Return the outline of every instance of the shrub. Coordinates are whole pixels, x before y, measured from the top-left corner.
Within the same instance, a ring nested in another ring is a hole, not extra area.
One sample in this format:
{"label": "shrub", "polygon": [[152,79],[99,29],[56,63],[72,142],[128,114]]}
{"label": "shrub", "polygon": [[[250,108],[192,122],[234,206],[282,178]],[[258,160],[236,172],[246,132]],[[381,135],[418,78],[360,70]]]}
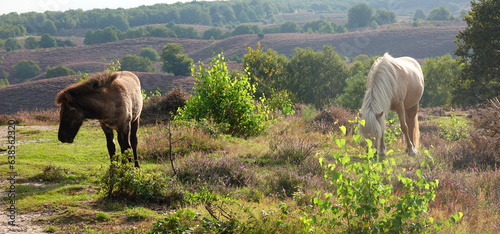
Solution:
{"label": "shrub", "polygon": [[353,111],[360,110],[363,99],[366,88],[366,83],[367,77],[361,72],[346,79],[346,86],[341,94],[335,99],[334,103],[336,105],[348,108]]}
{"label": "shrub", "polygon": [[376,10],[374,15],[373,17],[377,24],[380,25],[387,24],[396,23],[396,19],[397,17],[395,12],[385,9],[380,9]]}
{"label": "shrub", "polygon": [[182,203],[184,196],[183,188],[176,182],[167,178],[162,174],[154,172],[146,172],[139,168],[135,168],[132,163],[125,163],[128,162],[127,158],[130,157],[130,149],[124,155],[118,154],[113,157],[109,168],[101,179],[101,191],[109,197],[120,197],[139,202],[145,202],[166,201],[170,204],[178,203]]}
{"label": "shrub", "polygon": [[76,74],[73,70],[62,65],[59,66],[54,68],[48,68],[46,74],[45,73],[45,78],[49,78],[65,76],[74,75]]}
{"label": "shrub", "polygon": [[450,20],[452,16],[450,12],[447,8],[440,6],[441,7],[437,7],[432,10],[431,11],[427,17],[428,20]]}
{"label": "shrub", "polygon": [[26,38],[24,43],[24,47],[29,50],[34,49],[36,49],[40,47],[40,41],[39,41],[33,36],[29,36],[31,37]]}
{"label": "shrub", "polygon": [[43,168],[43,170],[42,174],[38,177],[42,180],[48,182],[62,182],[60,181],[64,179],[64,170],[60,167],[49,164]]}
{"label": "shrub", "polygon": [[40,68],[36,62],[32,60],[22,60],[11,67],[15,70],[13,76],[21,79],[26,79],[31,78],[39,74],[41,70]]}
{"label": "shrub", "polygon": [[120,70],[125,71],[130,71],[149,72],[154,72],[156,69],[152,62],[149,58],[129,54],[124,56],[120,62],[121,66]]}
{"label": "shrub", "polygon": [[331,132],[335,132],[340,133],[339,128],[341,126],[345,126],[348,132],[351,133],[354,131],[354,124],[351,120],[356,119],[356,114],[351,111],[351,110],[341,107],[332,106],[328,106],[322,110],[318,115],[313,118],[313,122],[312,124],[314,128],[320,130],[324,133]]}
{"label": "shrub", "polygon": [[5,50],[8,51],[17,50],[21,49],[21,45],[17,39],[13,38],[9,38],[5,41],[4,46]]}
{"label": "shrub", "polygon": [[286,116],[290,116],[294,115],[295,112],[293,103],[290,99],[290,94],[287,90],[279,91],[272,90],[272,93],[270,97],[266,99],[265,103],[269,108],[270,110],[274,112],[278,112],[286,117]]}
{"label": "shrub", "polygon": [[364,27],[369,25],[372,20],[373,10],[369,5],[365,3],[363,3],[355,5],[348,10],[348,17],[347,26],[350,28]]}
{"label": "shrub", "polygon": [[313,155],[318,146],[318,145],[310,143],[303,139],[298,139],[294,137],[282,136],[273,136],[269,141],[269,147],[271,155],[270,156],[275,159],[277,164],[288,164],[299,165]]}
{"label": "shrub", "polygon": [[[400,173],[396,176],[394,175],[395,159],[379,161],[375,156],[375,149],[371,148],[371,141],[367,139],[368,152],[358,154],[360,160],[352,161],[348,151],[345,138],[335,139],[336,146],[344,152],[335,152],[333,164],[326,164],[324,159],[320,157],[320,163],[326,168],[325,178],[329,179],[331,184],[336,185],[334,193],[317,191],[317,196],[313,197],[314,204],[320,208],[322,212],[328,211],[335,217],[318,221],[327,222],[334,227],[343,228],[341,231],[358,233],[363,232],[420,232],[435,228],[438,232],[443,223],[437,221],[432,228],[434,221],[432,217],[423,217],[428,213],[429,203],[435,199],[435,189],[438,185],[439,181],[428,181],[428,175],[420,169],[416,170],[417,179],[406,178]],[[394,195],[395,190],[390,182],[395,176],[402,185],[402,191]],[[305,218],[301,218],[302,223],[310,225],[318,220]],[[455,222],[462,217],[462,212],[452,216],[451,221]],[[357,143],[360,139],[359,135],[353,135],[353,140]],[[429,169],[426,163],[422,162],[420,167]],[[449,226],[450,220],[444,222]],[[345,136],[345,126],[342,131]]]}
{"label": "shrub", "polygon": [[170,43],[162,48],[161,58],[163,63],[162,68],[163,72],[170,72],[177,76],[191,76],[192,72],[191,68],[193,63],[193,60],[183,53],[184,49],[181,45],[174,43]]}
{"label": "shrub", "polygon": [[221,30],[217,28],[209,28],[211,29],[207,29],[203,34],[202,39],[203,39],[207,40],[212,39],[216,40],[221,39],[223,38],[223,34]]}
{"label": "shrub", "polygon": [[183,108],[185,106],[189,96],[183,89],[179,88],[175,88],[167,94],[160,97],[156,97],[152,98],[145,102],[141,116],[142,120],[147,121],[145,122],[160,120],[170,120],[176,115],[179,108]]}
{"label": "shrub", "polygon": [[178,171],[177,178],[184,183],[196,185],[194,187],[204,187],[211,190],[225,191],[229,188],[234,187],[242,187],[252,185],[254,181],[255,173],[254,169],[248,165],[243,164],[235,159],[226,157],[225,158],[205,157],[196,156],[192,158],[182,160],[178,165]]}
{"label": "shrub", "polygon": [[57,43],[56,39],[54,37],[47,33],[46,33],[41,36],[40,45],[41,48],[50,48],[59,46],[57,44]]}
{"label": "shrub", "polygon": [[152,61],[155,62],[159,60],[160,58],[160,57],[156,51],[151,47],[146,47],[141,49],[138,55],[142,57],[148,58]]}
{"label": "shrub", "polygon": [[255,103],[253,99],[254,97],[255,87],[249,83],[249,78],[245,76],[230,78],[223,54],[219,54],[218,57],[213,59],[208,68],[203,68],[203,64],[200,65],[200,69],[194,89],[196,94],[187,101],[185,108],[181,110],[176,118],[181,119],[194,119],[198,121],[202,119],[212,119],[215,123],[223,126],[226,133],[238,136],[245,136],[256,135],[263,131],[266,127],[268,111],[266,107]]}

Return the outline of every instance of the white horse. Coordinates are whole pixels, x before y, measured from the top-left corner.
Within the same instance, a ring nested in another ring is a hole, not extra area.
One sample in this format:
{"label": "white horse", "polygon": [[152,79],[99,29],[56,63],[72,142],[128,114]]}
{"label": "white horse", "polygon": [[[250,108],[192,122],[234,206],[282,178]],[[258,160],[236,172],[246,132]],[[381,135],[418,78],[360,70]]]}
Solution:
{"label": "white horse", "polygon": [[366,91],[361,109],[361,119],[365,120],[365,126],[359,125],[360,131],[363,137],[372,140],[372,147],[377,149],[377,153],[381,156],[385,156],[384,132],[386,127],[385,121],[386,115],[391,110],[397,111],[401,125],[401,129],[405,137],[407,145],[406,152],[410,155],[416,155],[420,136],[417,114],[419,102],[423,94],[424,88],[424,77],[419,63],[414,58],[406,57],[394,58],[387,53],[382,57],[378,58],[371,67],[367,80]]}

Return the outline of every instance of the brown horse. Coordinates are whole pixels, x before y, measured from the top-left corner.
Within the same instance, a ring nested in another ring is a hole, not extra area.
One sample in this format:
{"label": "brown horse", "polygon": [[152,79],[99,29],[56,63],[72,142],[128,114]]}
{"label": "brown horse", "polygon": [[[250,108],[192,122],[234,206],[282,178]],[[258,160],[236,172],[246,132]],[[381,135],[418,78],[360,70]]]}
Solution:
{"label": "brown horse", "polygon": [[139,120],[143,104],[141,90],[140,82],[137,76],[131,72],[124,71],[112,73],[100,73],[93,76],[82,82],[71,85],[58,93],[55,100],[56,104],[61,106],[60,113],[60,122],[58,135],[58,139],[64,143],[72,143],[79,129],[85,119],[98,119],[106,137],[108,152],[111,158],[115,153],[115,148],[113,130],[116,130],[118,135],[118,141],[123,154],[127,149],[132,148],[134,157],[135,166],[139,167],[137,155],[137,132],[139,124]]}
{"label": "brown horse", "polygon": [[413,58],[407,57],[394,58],[387,53],[375,61],[370,70],[367,79],[366,91],[361,109],[361,119],[365,120],[365,126],[360,125],[360,130],[363,137],[371,139],[373,142],[372,147],[377,149],[377,153],[382,156],[385,155],[384,133],[385,129],[385,117],[389,110],[393,110],[397,112],[401,125],[401,129],[405,137],[407,145],[406,152],[411,155],[415,155],[418,147],[420,134],[417,113],[419,105],[424,89],[424,77],[420,65]]}

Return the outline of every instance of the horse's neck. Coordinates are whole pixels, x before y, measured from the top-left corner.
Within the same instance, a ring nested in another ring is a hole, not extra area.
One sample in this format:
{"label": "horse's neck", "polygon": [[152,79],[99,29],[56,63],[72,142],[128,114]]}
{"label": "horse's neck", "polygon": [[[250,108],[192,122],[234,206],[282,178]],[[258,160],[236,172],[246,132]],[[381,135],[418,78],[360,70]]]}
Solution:
{"label": "horse's neck", "polygon": [[78,99],[78,103],[80,107],[84,113],[85,117],[89,119],[98,119],[103,118],[102,114],[104,109],[105,111],[107,107],[104,104],[102,96],[96,94],[93,94],[89,95],[83,96]]}

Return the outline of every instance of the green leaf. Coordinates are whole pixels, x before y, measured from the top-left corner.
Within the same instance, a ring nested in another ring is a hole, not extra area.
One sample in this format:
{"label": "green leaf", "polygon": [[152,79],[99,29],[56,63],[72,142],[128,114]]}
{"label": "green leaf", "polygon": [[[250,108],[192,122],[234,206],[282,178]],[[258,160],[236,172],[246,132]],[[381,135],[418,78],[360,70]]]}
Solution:
{"label": "green leaf", "polygon": [[416,172],[417,175],[420,179],[422,176],[422,172],[419,168]]}
{"label": "green leaf", "polygon": [[346,127],[345,126],[341,126],[339,127],[343,134],[346,135]]}
{"label": "green leaf", "polygon": [[323,166],[324,165],[324,161],[325,161],[323,157],[320,157],[319,160],[320,165]]}

